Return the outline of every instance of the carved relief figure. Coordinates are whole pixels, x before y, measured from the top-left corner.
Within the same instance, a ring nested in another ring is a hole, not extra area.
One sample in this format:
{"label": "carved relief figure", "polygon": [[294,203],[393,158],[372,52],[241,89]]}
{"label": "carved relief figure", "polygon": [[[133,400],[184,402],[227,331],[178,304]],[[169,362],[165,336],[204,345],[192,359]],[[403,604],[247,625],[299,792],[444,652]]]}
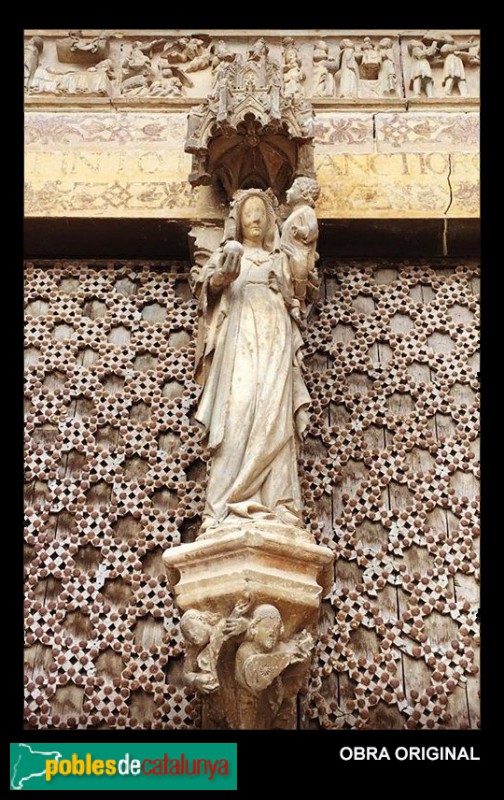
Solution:
{"label": "carved relief figure", "polygon": [[305,80],[306,75],[302,67],[302,63],[300,55],[291,37],[285,37],[283,40],[283,54],[284,93],[286,96],[299,94],[304,96],[304,89],[301,83]]}
{"label": "carved relief figure", "polygon": [[298,50],[292,37],[284,37],[282,41],[283,49],[283,61],[285,65],[292,64],[301,64],[300,56]]}
{"label": "carved relief figure", "polygon": [[214,69],[220,62],[224,61],[228,61],[230,62],[234,60],[236,54],[230,51],[224,40],[219,40],[218,42],[210,46],[211,60],[211,65]]}
{"label": "carved relief figure", "polygon": [[422,89],[427,97],[433,97],[433,82],[431,66],[429,59],[435,55],[437,48],[437,42],[433,41],[430,46],[426,46],[422,41],[414,40],[409,43],[410,52],[414,61],[410,81],[410,87],[413,91],[413,95],[417,97],[421,95]]}
{"label": "carved relief figure", "polygon": [[[280,241],[272,193],[256,189],[236,191],[225,226],[223,243],[205,265],[193,268],[194,288],[201,305],[196,358],[196,380],[204,386],[196,416],[204,427],[205,438],[213,455],[201,531],[238,520],[266,518],[301,527],[301,495],[297,469],[297,447],[307,423],[308,392],[303,379],[300,352],[302,341],[297,321],[308,283],[308,264],[303,269],[302,258],[292,260],[292,254],[280,251]],[[301,225],[299,231],[291,232],[293,248],[306,233]]]}
{"label": "carved relief figure", "polygon": [[217,122],[222,122],[227,119],[232,95],[231,84],[232,86],[233,67],[232,63],[223,60],[218,66],[216,70],[213,90],[209,98],[215,109],[216,117]]}
{"label": "carved relief figure", "polygon": [[204,69],[210,66],[211,57],[206,45],[209,41],[209,37],[205,40],[199,37],[191,36],[186,36],[178,39],[173,42],[166,43],[162,52],[162,57],[171,65],[184,63],[186,72],[193,72]]}
{"label": "carved relief figure", "polygon": [[34,36],[24,47],[24,88],[26,92],[30,87],[31,82],[39,63],[40,56],[43,50],[44,43],[41,37]]}
{"label": "carved relief figure", "polygon": [[364,38],[360,49],[362,54],[361,60],[360,73],[361,78],[368,80],[376,80],[378,76],[380,64],[380,58],[379,53],[371,41],[370,37],[366,36]]}
{"label": "carved relief figure", "polygon": [[82,30],[73,30],[69,32],[69,38],[71,39],[71,43],[70,47],[71,51],[96,53],[100,47],[100,45],[106,42],[110,38],[110,34],[106,31],[102,31],[99,36],[91,40],[86,40],[82,38]]}
{"label": "carved relief figure", "polygon": [[[460,43],[457,44],[452,36],[448,34],[444,34],[442,38],[443,43],[439,50],[441,56],[444,56],[443,73],[443,78],[442,83],[445,95],[450,96],[457,87],[460,96],[467,96],[467,85],[465,73],[464,61],[471,63],[475,63],[474,54],[474,42],[472,38],[470,42]],[[479,57],[475,62],[479,64]]]}
{"label": "carved relief figure", "polygon": [[257,39],[253,46],[249,51],[249,55],[248,57],[250,61],[264,62],[268,55],[269,49],[264,38],[260,37],[262,38]]}
{"label": "carved relief figure", "polygon": [[210,47],[210,64],[212,68],[212,84],[211,91],[215,92],[218,83],[222,75],[221,65],[231,63],[236,59],[236,54],[229,50],[229,49],[223,40],[219,40],[218,42]]}
{"label": "carved relief figure", "polygon": [[479,65],[480,63],[480,44],[479,40],[475,40],[475,37],[471,37],[469,44],[468,50],[469,58],[469,63]]}
{"label": "carved relief figure", "polygon": [[381,95],[395,95],[397,92],[397,78],[394,61],[393,42],[389,37],[384,37],[378,44],[377,50],[380,64],[378,75],[379,90]]}
{"label": "carved relief figure", "polygon": [[243,617],[250,606],[250,600],[247,595],[243,600],[237,602],[228,617],[222,617],[214,612],[190,609],[184,613],[181,619],[181,630],[187,644],[187,652],[184,667],[184,678],[186,685],[207,695],[214,692],[220,687],[217,669],[218,660],[223,646],[227,641],[244,633],[248,627],[248,620]]}
{"label": "carved relief figure", "polygon": [[114,69],[112,59],[106,59],[93,67],[88,68],[85,72],[80,72],[68,73],[66,79],[61,79],[59,85],[62,90],[69,94],[81,94],[92,93],[100,95],[110,95],[112,88],[111,80],[114,78]]}
{"label": "carved relief figure", "polygon": [[299,675],[286,676],[287,670],[297,664],[305,665],[309,662],[314,641],[312,636],[305,630],[294,636],[288,641],[282,641],[284,630],[281,615],[275,605],[263,604],[254,608],[244,641],[237,650],[235,668],[235,678],[239,688],[240,728],[265,727],[260,723],[272,720],[272,727],[282,727],[282,716],[288,714],[289,708],[299,687]]}
{"label": "carved relief figure", "polygon": [[359,92],[359,81],[358,62],[362,57],[362,52],[357,51],[350,39],[343,39],[340,44],[341,51],[339,76],[340,74],[339,95],[342,97],[357,97]]}
{"label": "carved relief figure", "polygon": [[321,39],[316,42],[314,46],[313,57],[313,65],[312,94],[317,97],[334,96],[334,73],[339,66],[332,60],[336,67],[332,70],[329,69],[330,63],[328,43]]}
{"label": "carved relief figure", "polygon": [[273,120],[279,120],[281,116],[280,102],[281,98],[282,78],[281,67],[278,61],[269,57],[266,66],[266,78],[270,102],[269,105],[270,118]]}
{"label": "carved relief figure", "polygon": [[139,41],[133,43],[129,56],[123,60],[121,67],[122,78],[121,89],[124,94],[139,94],[142,90],[146,90],[153,82],[155,75],[150,56],[146,53],[151,50],[152,42],[146,45]]}
{"label": "carved relief figure", "polygon": [[248,54],[247,61],[242,65],[241,59],[237,57],[237,63],[236,76],[240,79],[236,81],[236,88],[243,88],[248,92],[252,92],[259,87],[265,87],[266,77],[266,67],[269,53],[269,49],[264,39],[261,38],[256,40],[252,48],[249,49]]}
{"label": "carved relief figure", "polygon": [[188,127],[186,141],[186,146],[193,147],[197,147],[199,143],[198,138],[200,134],[202,123],[207,113],[207,106],[201,103],[200,105],[192,107],[188,115]]}
{"label": "carved relief figure", "polygon": [[110,96],[112,92],[112,80],[114,76],[114,67],[111,59],[106,59],[94,66],[82,71],[74,70],[59,71],[52,67],[44,68],[38,67],[31,83],[30,92],[48,94],[81,95],[90,94],[102,96]]}
{"label": "carved relief figure", "polygon": [[56,40],[56,49],[58,60],[63,63],[68,63],[79,64],[83,66],[89,66],[96,65],[109,57],[109,41],[111,37],[110,33],[106,31],[102,31],[99,35],[89,39],[84,38],[81,30],[71,30],[65,38]]}
{"label": "carved relief figure", "polygon": [[49,94],[58,94],[59,90],[58,85],[59,79],[57,71],[53,68],[49,67],[45,68],[46,67],[37,66],[29,84],[29,92],[36,94],[48,93]]}
{"label": "carved relief figure", "polygon": [[[152,83],[149,88],[149,96],[172,97],[178,97],[183,95],[183,89],[184,83],[181,76],[182,71],[172,67],[162,66],[160,61],[160,68],[157,77]],[[188,84],[193,85],[192,82]]]}

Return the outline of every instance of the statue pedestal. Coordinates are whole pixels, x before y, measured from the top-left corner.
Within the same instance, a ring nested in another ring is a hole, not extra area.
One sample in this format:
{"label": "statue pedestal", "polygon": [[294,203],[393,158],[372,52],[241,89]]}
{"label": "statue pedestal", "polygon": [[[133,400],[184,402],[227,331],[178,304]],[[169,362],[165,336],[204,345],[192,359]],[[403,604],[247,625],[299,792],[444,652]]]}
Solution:
{"label": "statue pedestal", "polygon": [[[171,548],[163,554],[171,589],[182,612],[190,610],[193,617],[219,620],[212,626],[212,636],[192,645],[191,667],[184,670],[188,681],[212,674],[217,687],[204,694],[203,725],[207,728],[289,728],[295,726],[295,699],[309,669],[310,649],[316,636],[321,598],[330,590],[333,579],[333,552],[316,544],[308,532],[277,522],[266,520],[244,521],[222,525],[203,534],[196,542]],[[243,620],[241,634],[224,640],[222,634],[227,619],[236,620],[237,616]],[[281,633],[273,632],[268,640],[267,626],[276,624],[274,617],[275,608]],[[248,603],[247,612],[236,612],[237,604]]]}
{"label": "statue pedestal", "polygon": [[170,586],[175,595],[178,607],[183,611],[192,608],[228,613],[239,598],[249,592],[258,603],[273,603],[282,614],[286,631],[317,621],[321,599],[330,589],[333,579],[333,552],[327,548],[316,545],[309,533],[289,526],[267,521],[251,522],[224,525],[200,536],[196,542],[172,548],[164,552],[163,559],[167,569]]}

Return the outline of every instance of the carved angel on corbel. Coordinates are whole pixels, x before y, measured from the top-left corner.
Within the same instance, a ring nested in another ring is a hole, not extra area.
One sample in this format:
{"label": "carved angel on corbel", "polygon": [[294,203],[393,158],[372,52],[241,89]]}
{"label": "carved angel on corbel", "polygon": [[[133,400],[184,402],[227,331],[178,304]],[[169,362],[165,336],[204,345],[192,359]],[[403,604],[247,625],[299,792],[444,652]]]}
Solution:
{"label": "carved angel on corbel", "polygon": [[277,608],[270,604],[260,604],[254,610],[243,643],[238,647],[235,665],[235,678],[238,685],[239,727],[243,729],[266,727],[289,727],[288,720],[292,713],[292,704],[303,680],[311,655],[314,642],[313,636],[305,630],[295,634],[288,640],[283,640],[284,628],[281,615]]}
{"label": "carved angel on corbel", "polygon": [[228,617],[223,617],[216,613],[194,609],[190,609],[184,613],[181,619],[181,629],[187,644],[187,649],[184,673],[184,678],[186,685],[204,694],[210,694],[218,690],[220,686],[217,670],[217,666],[223,645],[232,638],[240,636],[247,630],[249,622],[244,616],[250,607],[251,601],[249,595],[245,595],[244,599],[237,602]]}

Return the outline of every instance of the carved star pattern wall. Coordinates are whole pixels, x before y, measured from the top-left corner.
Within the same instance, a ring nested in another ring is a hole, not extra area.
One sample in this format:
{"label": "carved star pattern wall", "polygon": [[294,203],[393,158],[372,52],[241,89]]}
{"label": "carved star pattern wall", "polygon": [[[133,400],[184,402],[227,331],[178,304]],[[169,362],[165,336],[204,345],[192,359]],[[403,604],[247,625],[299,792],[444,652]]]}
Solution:
{"label": "carved star pattern wall", "polygon": [[[299,704],[299,728],[476,728],[479,723],[478,668],[479,494],[478,332],[479,310],[478,265],[445,259],[435,262],[322,261],[323,295],[308,318],[304,351],[307,380],[312,399],[310,424],[299,468],[305,503],[305,522],[320,543],[335,550],[334,585],[322,608],[322,620],[309,676]],[[34,261],[26,266],[26,355],[25,712],[26,729],[184,729],[201,727],[200,701],[182,682],[183,641],[161,558],[164,549],[195,539],[204,503],[208,455],[199,442],[199,429],[193,417],[199,391],[193,379],[196,306],[187,281],[189,264],[165,262]]]}

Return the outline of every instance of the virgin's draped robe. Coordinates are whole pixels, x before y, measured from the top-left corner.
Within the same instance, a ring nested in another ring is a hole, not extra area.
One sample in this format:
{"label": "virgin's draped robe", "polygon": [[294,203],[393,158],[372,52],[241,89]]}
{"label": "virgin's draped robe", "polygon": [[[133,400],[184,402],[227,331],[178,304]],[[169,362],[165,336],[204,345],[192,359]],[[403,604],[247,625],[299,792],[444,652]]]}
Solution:
{"label": "virgin's draped robe", "polygon": [[195,268],[195,292],[201,305],[196,358],[196,380],[204,386],[196,416],[205,428],[205,437],[213,456],[208,485],[202,530],[224,521],[260,517],[278,520],[301,527],[301,497],[297,468],[297,444],[307,424],[306,408],[310,399],[303,379],[300,351],[302,339],[295,317],[299,312],[299,301],[296,297],[287,256],[277,250],[245,247],[239,277],[221,291],[214,291],[209,284],[223,249],[218,250],[202,268]]}

